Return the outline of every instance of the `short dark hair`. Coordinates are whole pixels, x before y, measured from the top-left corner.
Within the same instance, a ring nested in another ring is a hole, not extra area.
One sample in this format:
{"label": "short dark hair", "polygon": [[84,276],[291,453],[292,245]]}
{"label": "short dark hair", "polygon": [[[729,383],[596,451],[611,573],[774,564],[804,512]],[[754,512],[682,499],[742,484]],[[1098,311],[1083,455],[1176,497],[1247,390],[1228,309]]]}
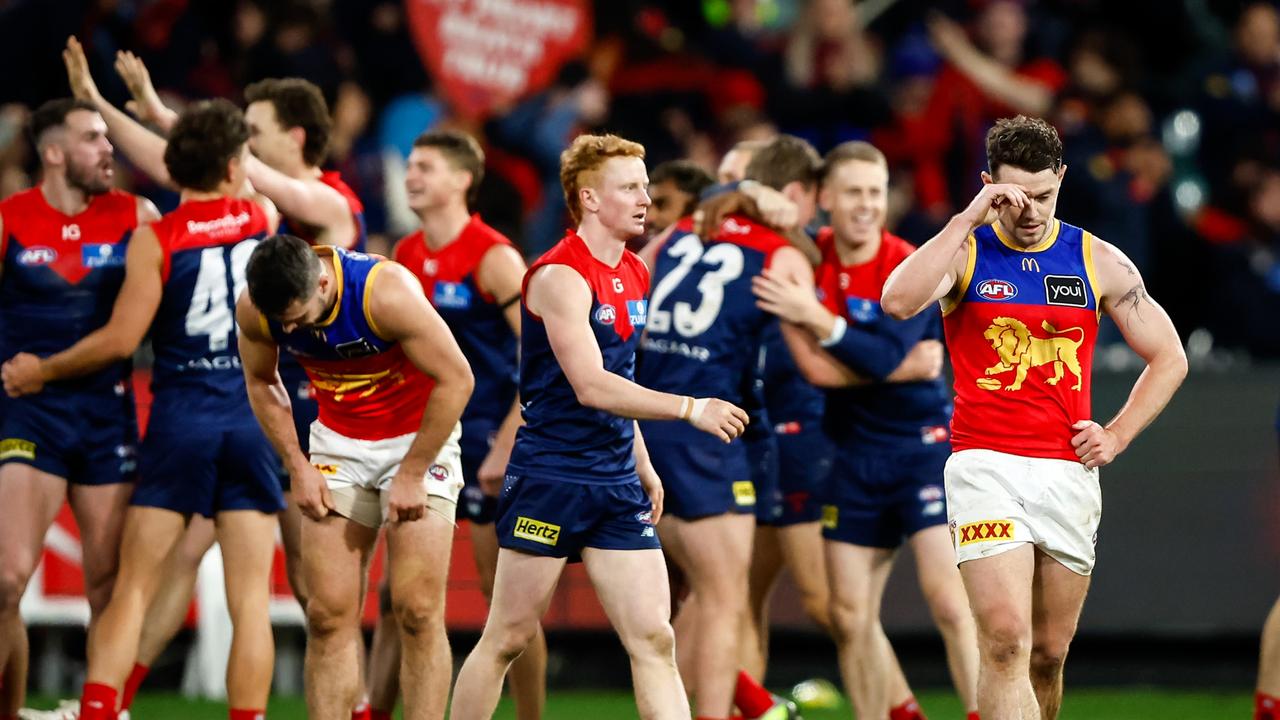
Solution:
{"label": "short dark hair", "polygon": [[1042,119],[1019,115],[1013,118],[1005,118],[998,120],[988,133],[986,139],[986,148],[989,173],[994,174],[1001,165],[1007,165],[1033,173],[1048,169],[1058,172],[1063,162],[1063,145],[1055,128]]}
{"label": "short dark hair", "polygon": [[283,234],[269,237],[259,243],[250,256],[246,269],[246,278],[249,296],[254,305],[268,318],[279,318],[293,302],[304,302],[310,299],[316,286],[320,271],[317,255],[306,241],[291,235]]}
{"label": "short dark hair", "polygon": [[185,110],[171,130],[163,159],[170,176],[180,187],[203,191],[213,191],[225,179],[229,161],[240,153],[249,136],[249,131],[241,111],[225,98],[198,102]]}
{"label": "short dark hair", "polygon": [[682,192],[692,196],[694,204],[705,189],[711,186],[715,181],[711,174],[704,168],[693,161],[680,159],[667,161],[657,165],[649,176],[650,186],[666,182],[671,182]]}
{"label": "short dark hair", "polygon": [[478,141],[472,136],[464,132],[452,130],[431,130],[423,133],[414,140],[413,147],[427,147],[437,149],[455,169],[469,172],[473,178],[465,196],[469,207],[474,206],[484,174],[485,162],[485,155]]}
{"label": "short dark hair", "polygon": [[776,137],[755,153],[745,170],[745,178],[754,180],[775,189],[780,190],[792,182],[799,182],[807,188],[816,184],[822,168],[822,160],[811,144],[804,140],[795,136],[783,134]]}
{"label": "short dark hair", "polygon": [[94,104],[88,101],[68,97],[50,100],[44,103],[32,113],[30,123],[30,138],[33,144],[38,150],[46,133],[51,129],[65,125],[67,116],[74,111],[83,110],[97,113],[98,109]]}
{"label": "short dark hair", "polygon": [[272,103],[278,122],[286,129],[300,126],[305,132],[303,159],[308,165],[317,166],[324,161],[332,128],[332,121],[324,96],[315,84],[301,78],[273,78],[255,82],[246,87],[244,94],[246,104],[264,101]]}

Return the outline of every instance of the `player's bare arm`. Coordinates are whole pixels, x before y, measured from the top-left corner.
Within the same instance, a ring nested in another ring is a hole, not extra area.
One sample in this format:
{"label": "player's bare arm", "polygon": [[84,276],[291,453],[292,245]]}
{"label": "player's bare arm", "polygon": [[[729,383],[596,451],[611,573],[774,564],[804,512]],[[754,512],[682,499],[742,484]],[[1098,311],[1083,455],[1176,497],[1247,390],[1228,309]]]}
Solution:
{"label": "player's bare arm", "polygon": [[135,231],[129,244],[126,259],[126,275],[107,324],[86,336],[69,348],[46,358],[41,358],[29,353],[20,353],[5,364],[2,373],[6,392],[13,397],[40,392],[50,382],[83,376],[130,357],[144,338],[159,306],[163,292],[161,269],[163,254],[154,231],[148,226]]}
{"label": "player's bare arm", "polygon": [[293,496],[301,511],[313,520],[323,519],[334,506],[324,478],[302,451],[293,419],[289,395],[278,373],[279,348],[266,329],[263,316],[250,300],[247,291],[238,299],[236,309],[238,332],[238,344],[248,397],[255,416],[275,449],[290,477]]}
{"label": "player's bare arm", "polygon": [[434,380],[435,384],[416,436],[391,483],[388,514],[393,521],[412,521],[421,519],[427,511],[428,495],[423,479],[457,424],[473,390],[474,379],[469,365],[447,325],[425,298],[418,280],[404,267],[391,261],[385,261],[373,280],[368,309],[371,326],[385,339],[397,341],[412,364]]}
{"label": "player's bare arm", "polygon": [[341,193],[317,179],[305,180],[291,177],[274,169],[255,157],[250,155],[246,165],[248,177],[258,191],[270,198],[284,215],[307,224],[321,228],[320,241],[325,244],[335,245],[349,249],[355,246],[357,239],[357,230],[349,203]]}
{"label": "player's bare arm", "polygon": [[[520,292],[522,280],[527,268],[523,258],[515,248],[507,245],[494,245],[483,257],[477,271],[477,282],[481,290],[491,295],[502,309],[504,317],[517,340],[521,337]],[[522,423],[518,394],[496,434],[491,448],[477,470],[477,478],[484,493],[493,497],[500,493],[510,455],[514,445],[516,432]]]}
{"label": "player's bare arm", "polygon": [[138,228],[144,226],[160,219],[161,215],[155,204],[150,200],[141,196],[136,196],[136,213]]}
{"label": "player's bare arm", "polygon": [[694,399],[650,390],[605,369],[601,352],[590,325],[591,291],[585,280],[571,268],[559,265],[548,265],[538,269],[528,283],[526,301],[529,310],[542,318],[551,347],[580,403],[621,417],[651,420],[685,420],[702,430],[729,442],[741,434],[748,420],[744,410],[715,398]]}
{"label": "player's bare arm", "polygon": [[1022,188],[1016,185],[990,183],[985,185],[964,210],[952,218],[942,230],[902,262],[891,274],[885,284],[881,299],[882,309],[893,318],[902,319],[912,317],[934,302],[953,295],[969,258],[968,236],[977,228],[994,221],[997,209],[1006,203],[1021,208],[1030,202]]}
{"label": "player's bare arm", "polygon": [[634,452],[637,473],[642,486],[651,501],[652,508],[650,520],[651,524],[656,525],[661,517],[664,499],[664,490],[661,480],[651,462],[639,423],[635,422],[634,427],[635,438],[634,445]]}
{"label": "player's bare arm", "polygon": [[98,89],[90,71],[83,48],[75,37],[69,37],[62,56],[74,97],[94,103],[107,125],[110,138],[136,166],[158,183],[171,188],[176,187],[169,175],[163,158],[167,142],[105,100]]}
{"label": "player's bare arm", "polygon": [[1090,419],[1082,419],[1072,426],[1077,432],[1072,441],[1078,455],[1087,468],[1101,467],[1113,461],[1165,407],[1187,374],[1187,360],[1175,327],[1165,311],[1147,292],[1141,275],[1124,253],[1110,244],[1093,238],[1093,258],[1099,287],[1095,288],[1105,312],[1116,324],[1129,346],[1147,363],[1147,367],[1136,382],[1126,403],[1115,417],[1103,427]]}

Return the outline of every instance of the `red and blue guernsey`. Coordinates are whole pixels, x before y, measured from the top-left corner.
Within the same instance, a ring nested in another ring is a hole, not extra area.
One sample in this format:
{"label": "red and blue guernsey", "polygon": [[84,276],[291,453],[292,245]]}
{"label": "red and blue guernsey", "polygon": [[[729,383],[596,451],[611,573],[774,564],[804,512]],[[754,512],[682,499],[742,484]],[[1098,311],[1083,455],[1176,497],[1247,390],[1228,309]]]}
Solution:
{"label": "red and blue guernsey", "polygon": [[155,360],[152,373],[153,417],[182,418],[202,426],[243,425],[248,402],[238,350],[234,319],[235,303],[245,285],[245,269],[252,250],[269,234],[268,218],[259,205],[245,198],[224,198],[185,202],[152,225],[162,250],[164,292],[151,328]]}
{"label": "red and blue guernsey", "polygon": [[1078,460],[1071,444],[1073,422],[1091,418],[1091,364],[1100,317],[1092,254],[1093,236],[1079,228],[1056,220],[1045,239],[1029,249],[1016,246],[996,224],[980,227],[969,236],[968,264],[956,290],[957,302],[943,309],[946,337],[954,368],[956,401],[952,442],[955,450],[988,449],[1022,456]]}
{"label": "red and blue guernsey", "polygon": [[484,257],[492,248],[512,245],[507,238],[483,222],[478,215],[474,215],[456,239],[438,250],[431,250],[420,230],[401,239],[393,251],[393,258],[414,273],[422,284],[427,297],[449,327],[473,370],[476,385],[462,417],[462,445],[465,450],[478,442],[482,459],[488,448],[488,436],[497,429],[507,414],[516,395],[518,370],[516,339],[499,303],[514,298],[496,298],[482,290],[477,283],[477,271]]}
{"label": "red and blue guernsey", "polygon": [[[509,463],[508,474],[595,484],[619,484],[636,482],[633,421],[580,404],[551,347],[541,318],[533,314],[522,302],[522,321],[519,390],[526,424],[520,428]],[[521,293],[527,292],[528,279],[543,265],[566,265],[584,278],[592,292],[590,323],[603,357],[603,369],[633,381],[636,351],[646,319],[649,272],[637,255],[625,250],[617,267],[610,267],[593,256],[583,239],[572,232],[536,261],[526,274]]]}
{"label": "red and blue guernsey", "polygon": [[[342,179],[338,171],[329,171],[321,174],[318,179],[341,194],[350,208],[357,234],[356,241],[351,249],[358,252],[363,251],[366,245],[367,235],[363,204],[356,194]],[[278,229],[278,234],[289,234],[300,238],[315,246],[321,229],[294,219],[282,217]]]}
{"label": "red and blue guernsey", "polygon": [[931,306],[907,321],[897,321],[884,315],[880,303],[883,286],[894,269],[916,249],[906,241],[883,230],[877,255],[865,262],[847,266],[840,261],[831,228],[824,228],[817,238],[823,259],[816,271],[815,282],[819,298],[827,309],[844,318],[848,326],[842,339],[826,350],[844,365],[873,381],[871,384],[828,390],[824,426],[828,435],[842,448],[872,444],[897,450],[918,450],[947,442],[952,405],[943,380],[898,383],[884,382],[919,341],[943,339],[938,307]]}
{"label": "red and blue guernsey", "polygon": [[[0,284],[0,330],[3,334],[3,358],[23,351],[45,356],[60,352],[107,323],[124,278],[127,243],[137,224],[137,197],[115,189],[92,197],[86,209],[70,217],[49,205],[39,187],[14,194],[0,203],[4,234],[0,242],[0,254],[3,258],[3,280]],[[49,384],[44,393],[111,390],[129,378],[131,362],[125,360],[85,376]]]}
{"label": "red and blue guernsey", "polygon": [[319,421],[328,428],[349,438],[373,441],[417,433],[434,382],[410,362],[399,343],[381,335],[369,312],[370,289],[387,259],[376,256],[346,251],[332,246],[316,246],[312,249],[328,265],[337,286],[337,296],[330,314],[319,324],[285,333],[278,322],[264,318],[264,326],[279,346],[296,356],[312,383],[319,408]]}

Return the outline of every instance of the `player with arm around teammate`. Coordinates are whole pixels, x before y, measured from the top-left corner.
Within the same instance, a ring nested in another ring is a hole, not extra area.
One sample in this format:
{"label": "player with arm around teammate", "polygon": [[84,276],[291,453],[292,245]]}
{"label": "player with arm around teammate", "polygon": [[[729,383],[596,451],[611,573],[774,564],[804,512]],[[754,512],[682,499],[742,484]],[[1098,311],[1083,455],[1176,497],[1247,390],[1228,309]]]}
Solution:
{"label": "player with arm around teammate", "polygon": [[[1042,120],[1022,117],[999,120],[987,135],[988,170],[980,193],[934,237],[894,269],[881,298],[882,309],[895,318],[907,318],[942,300],[945,332],[954,370],[956,401],[952,427],[952,453],[945,470],[946,500],[960,570],[979,631],[978,706],[984,719],[1055,718],[1061,703],[1062,669],[1088,587],[1101,508],[1098,468],[1113,461],[1163,409],[1186,374],[1186,359],[1174,327],[1165,312],[1147,293],[1140,274],[1120,250],[1053,215],[1065,168],[1058,132]],[[1091,419],[1090,379],[1092,354],[1100,317],[1104,312],[1115,322],[1130,347],[1148,363],[1121,411],[1104,426]]]}

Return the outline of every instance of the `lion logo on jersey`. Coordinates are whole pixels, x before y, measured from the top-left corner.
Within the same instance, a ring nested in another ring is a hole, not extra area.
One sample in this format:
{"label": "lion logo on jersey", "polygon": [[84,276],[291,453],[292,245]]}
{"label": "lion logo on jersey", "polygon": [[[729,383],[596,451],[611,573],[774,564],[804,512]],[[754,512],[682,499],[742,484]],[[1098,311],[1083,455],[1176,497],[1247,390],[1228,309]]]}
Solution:
{"label": "lion logo on jersey", "polygon": [[[1003,388],[1007,391],[1016,391],[1021,388],[1029,369],[1053,363],[1054,376],[1044,381],[1050,386],[1056,385],[1064,378],[1064,367],[1077,377],[1071,389],[1077,391],[1082,390],[1082,372],[1078,357],[1078,351],[1084,340],[1084,330],[1080,326],[1058,331],[1047,321],[1043,321],[1041,327],[1052,336],[1045,338],[1035,336],[1021,320],[1004,316],[994,318],[993,322],[984,332],[984,336],[998,356],[1000,362],[986,369],[984,373],[988,376],[1015,371],[1015,380]],[[999,380],[987,377],[977,379],[978,386],[984,389],[993,390],[1001,387]],[[1077,340],[1064,335],[1077,331],[1081,337]]]}

